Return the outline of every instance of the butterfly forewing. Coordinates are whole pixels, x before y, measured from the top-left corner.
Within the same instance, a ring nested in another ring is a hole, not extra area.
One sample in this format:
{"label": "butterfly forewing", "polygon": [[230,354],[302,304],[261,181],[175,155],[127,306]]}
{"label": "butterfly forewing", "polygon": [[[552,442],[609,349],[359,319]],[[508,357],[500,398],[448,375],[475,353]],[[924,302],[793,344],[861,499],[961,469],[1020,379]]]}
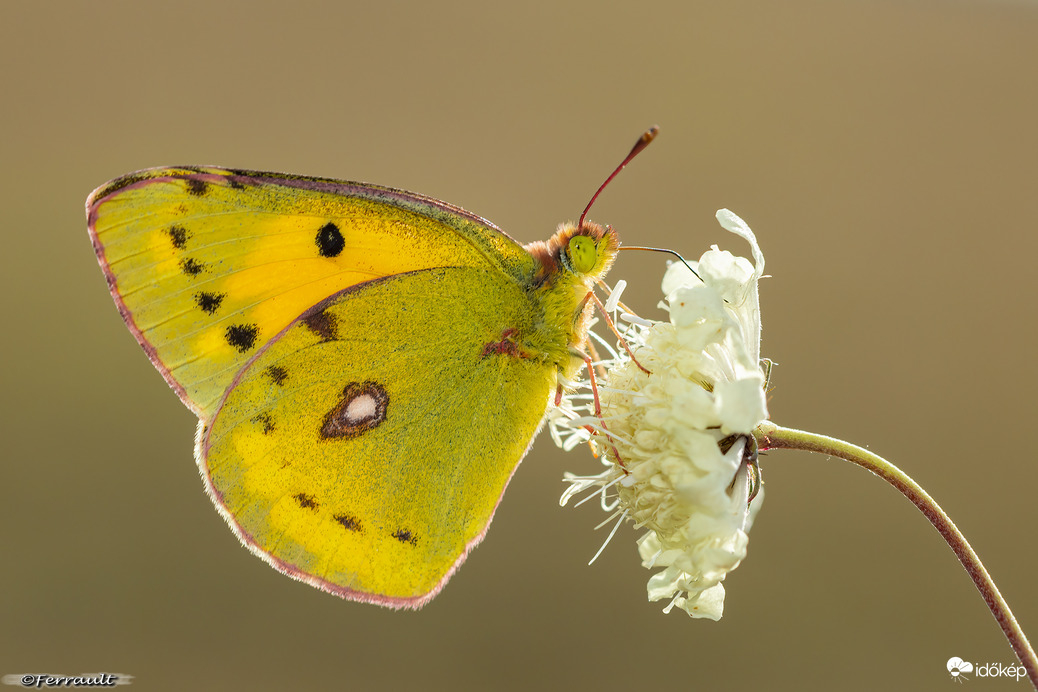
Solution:
{"label": "butterfly forewing", "polygon": [[188,405],[202,417],[209,415],[243,364],[303,311],[341,289],[379,277],[441,266],[484,266],[521,274],[528,259],[521,247],[479,218],[426,198],[368,185],[217,169],[153,169],[121,178],[97,190],[88,201],[88,220],[96,251],[125,320],[155,364]]}

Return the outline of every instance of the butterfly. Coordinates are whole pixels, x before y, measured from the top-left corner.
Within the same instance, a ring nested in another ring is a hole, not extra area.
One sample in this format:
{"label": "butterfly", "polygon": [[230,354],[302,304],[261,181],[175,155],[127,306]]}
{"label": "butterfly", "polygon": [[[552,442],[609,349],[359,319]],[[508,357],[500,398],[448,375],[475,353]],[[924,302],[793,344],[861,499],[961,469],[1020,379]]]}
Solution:
{"label": "butterfly", "polygon": [[[207,493],[243,545],[283,574],[345,598],[397,608],[418,608],[436,595],[485,533],[510,477],[529,448],[560,385],[579,371],[593,305],[588,294],[614,262],[620,242],[613,229],[584,221],[562,225],[548,241],[521,245],[484,219],[445,202],[391,188],[330,179],[210,167],[151,168],[118,178],[94,190],[86,204],[89,235],[121,316],[158,371],[199,419],[194,453]],[[609,180],[656,134],[650,129]]]}

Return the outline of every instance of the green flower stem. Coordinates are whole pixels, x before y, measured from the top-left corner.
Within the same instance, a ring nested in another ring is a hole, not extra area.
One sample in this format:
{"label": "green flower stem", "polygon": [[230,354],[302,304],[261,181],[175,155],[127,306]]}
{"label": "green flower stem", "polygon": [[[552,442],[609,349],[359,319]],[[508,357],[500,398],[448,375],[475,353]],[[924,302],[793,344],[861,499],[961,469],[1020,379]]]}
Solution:
{"label": "green flower stem", "polygon": [[949,517],[919,485],[894,465],[868,450],[831,437],[782,427],[767,421],[757,428],[756,437],[761,451],[772,449],[798,449],[835,456],[863,467],[890,483],[915,504],[946,540],[974,582],[1025,669],[1032,684],[1038,691],[1038,658],[1001,594],[975,552]]}

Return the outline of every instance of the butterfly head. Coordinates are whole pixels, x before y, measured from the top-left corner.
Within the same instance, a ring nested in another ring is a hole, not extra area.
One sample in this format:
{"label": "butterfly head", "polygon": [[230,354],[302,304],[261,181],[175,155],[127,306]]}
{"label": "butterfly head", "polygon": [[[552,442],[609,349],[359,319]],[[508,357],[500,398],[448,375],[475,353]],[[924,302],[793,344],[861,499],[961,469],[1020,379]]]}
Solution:
{"label": "butterfly head", "polygon": [[618,236],[612,228],[586,221],[579,227],[571,223],[561,224],[555,234],[546,242],[531,243],[527,248],[539,261],[541,278],[548,280],[562,276],[568,276],[582,283],[588,283],[605,275],[614,262],[619,246]]}

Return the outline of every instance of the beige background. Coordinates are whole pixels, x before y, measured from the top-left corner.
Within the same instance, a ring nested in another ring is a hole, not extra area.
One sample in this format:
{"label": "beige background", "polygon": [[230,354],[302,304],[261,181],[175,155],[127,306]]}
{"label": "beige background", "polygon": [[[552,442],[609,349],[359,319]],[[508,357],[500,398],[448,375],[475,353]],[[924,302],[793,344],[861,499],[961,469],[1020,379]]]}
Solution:
{"label": "beige background", "polygon": [[[1031,636],[1038,637],[1034,422],[1038,414],[1034,258],[1038,245],[1037,2],[929,1],[660,2],[651,3],[412,3],[5,3],[0,12],[3,234],[2,501],[0,505],[0,673],[109,671],[133,674],[140,689],[649,689],[949,689],[947,658],[1011,664],[1013,655],[963,570],[923,517],[889,487],[854,466],[801,453],[777,452],[763,460],[768,493],[743,566],[730,576],[724,620],[696,622],[647,602],[632,529],[626,526],[596,565],[598,509],[559,509],[562,471],[595,469],[590,455],[563,455],[541,438],[516,476],[485,543],[425,611],[400,613],[343,601],[282,577],[240,548],[203,493],[191,456],[194,419],[163,383],[120,322],[90,249],[81,208],[92,188],[124,172],[161,164],[217,164],[364,180],[424,192],[487,216],[523,242],[547,237],[559,220],[576,218],[591,193],[645,127],[659,122],[662,135],[603,195],[592,217],[615,226],[627,243],[668,246],[695,257],[714,242],[744,254],[746,247],[717,228],[712,213],[725,205],[745,217],[759,236],[772,277],[763,282],[764,354],[777,361],[771,405],[775,421],[844,437],[887,455],[925,485],[967,533]],[[623,256],[613,276],[637,284],[627,297],[646,314],[655,315],[661,258]],[[971,680],[973,689],[1008,689],[1020,682]]]}

